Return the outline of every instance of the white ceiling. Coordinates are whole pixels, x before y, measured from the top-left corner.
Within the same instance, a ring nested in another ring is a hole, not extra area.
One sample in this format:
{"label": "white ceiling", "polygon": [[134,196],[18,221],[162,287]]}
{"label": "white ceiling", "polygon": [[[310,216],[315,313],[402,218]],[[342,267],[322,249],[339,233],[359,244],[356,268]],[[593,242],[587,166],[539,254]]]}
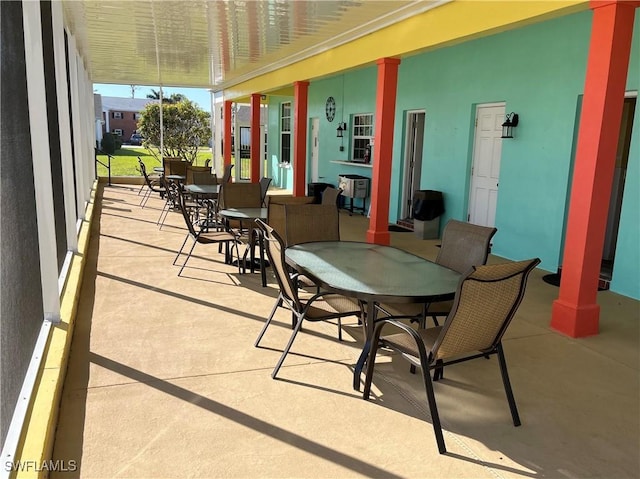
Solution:
{"label": "white ceiling", "polygon": [[221,90],[347,42],[443,3],[430,0],[415,1],[403,0],[261,0],[257,1],[209,0],[176,1],[164,0],[114,1],[85,0],[63,0],[67,25],[76,40],[78,49],[86,60],[91,80],[100,83],[201,87]]}

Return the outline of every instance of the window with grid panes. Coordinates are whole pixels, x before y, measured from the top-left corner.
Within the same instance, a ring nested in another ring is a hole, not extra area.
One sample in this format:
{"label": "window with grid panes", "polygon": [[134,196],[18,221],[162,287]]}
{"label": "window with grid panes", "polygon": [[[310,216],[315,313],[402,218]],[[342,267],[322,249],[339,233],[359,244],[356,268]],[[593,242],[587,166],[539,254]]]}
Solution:
{"label": "window with grid panes", "polygon": [[361,162],[365,162],[365,154],[374,135],[373,114],[358,114],[353,116],[352,127],[352,161]]}
{"label": "window with grid panes", "polygon": [[291,102],[285,102],[281,104],[280,117],[281,150],[281,163],[290,163],[291,159]]}

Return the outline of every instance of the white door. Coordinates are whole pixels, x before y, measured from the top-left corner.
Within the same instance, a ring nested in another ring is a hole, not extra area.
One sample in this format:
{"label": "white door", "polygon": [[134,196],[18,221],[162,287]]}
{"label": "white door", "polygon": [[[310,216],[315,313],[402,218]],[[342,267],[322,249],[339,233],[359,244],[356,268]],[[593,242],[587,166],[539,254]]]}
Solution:
{"label": "white door", "polygon": [[267,161],[267,143],[266,126],[261,124],[260,129],[260,178],[269,176]]}
{"label": "white door", "polygon": [[495,226],[495,220],[499,180],[502,140],[502,124],[505,120],[505,104],[486,104],[477,106],[472,172],[471,171],[471,181],[468,219],[470,223],[491,227]]}
{"label": "white door", "polygon": [[408,112],[406,118],[405,159],[401,215],[402,219],[409,219],[413,217],[413,200],[414,192],[420,189],[421,169],[423,154],[423,146],[425,119],[425,111],[418,111],[416,112]]}
{"label": "white door", "polygon": [[311,123],[311,182],[319,182],[319,118],[312,118]]}

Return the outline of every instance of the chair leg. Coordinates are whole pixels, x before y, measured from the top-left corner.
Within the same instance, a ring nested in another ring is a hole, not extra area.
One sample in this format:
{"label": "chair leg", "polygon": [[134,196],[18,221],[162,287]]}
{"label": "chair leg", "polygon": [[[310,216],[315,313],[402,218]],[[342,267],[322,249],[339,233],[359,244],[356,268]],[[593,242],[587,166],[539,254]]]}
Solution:
{"label": "chair leg", "polygon": [[151,190],[150,189],[146,189],[142,199],[140,203],[141,208],[144,208],[151,194]]}
{"label": "chair leg", "polygon": [[436,363],[436,368],[434,369],[433,380],[434,381],[438,381],[438,380],[443,378],[443,372],[444,368],[442,360],[437,360]]}
{"label": "chair leg", "polygon": [[[165,206],[166,206],[161,214],[161,221],[159,218],[159,229],[161,230],[164,225],[165,221],[168,216],[169,210],[170,212],[171,207],[168,206],[168,202]],[[163,215],[164,213],[164,217]]]}
{"label": "chair leg", "polygon": [[497,348],[497,352],[500,366],[501,374],[505,390],[511,413],[514,426],[520,426],[521,424],[515,400],[509,378],[505,359],[503,349],[501,343],[498,343]]}
{"label": "chair leg", "polygon": [[429,368],[423,365],[422,369],[423,373],[423,379],[425,386],[426,394],[434,431],[438,448],[440,454],[444,454],[446,450],[442,429],[436,403],[433,385],[430,374]]}
{"label": "chair leg", "polygon": [[271,375],[272,379],[276,379],[277,374],[293,343],[297,334],[301,328],[303,320],[303,316],[301,315],[298,320],[295,328],[283,352],[283,353],[275,367]]}
{"label": "chair leg", "polygon": [[341,318],[339,317],[337,318],[338,328],[338,340],[341,341],[342,341],[342,325]]}
{"label": "chair leg", "polygon": [[190,235],[188,232],[176,256],[173,262],[174,267],[175,266],[178,259],[187,241],[190,236]]}
{"label": "chair leg", "polygon": [[197,240],[194,239],[194,242],[179,272],[178,271],[178,276],[180,276],[188,261],[197,243]]}
{"label": "chair leg", "polygon": [[369,355],[366,366],[367,366],[365,380],[365,384],[363,394],[363,399],[368,400],[370,395],[371,384],[374,371],[375,361],[376,356],[379,344],[379,340],[380,336],[381,328],[376,328],[371,342],[371,346],[369,351]]}
{"label": "chair leg", "polygon": [[158,225],[162,224],[161,223],[162,218],[165,212],[165,210],[168,210],[168,202],[164,202],[166,203],[164,204],[160,214],[156,223]]}
{"label": "chair leg", "polygon": [[274,306],[273,307],[271,312],[267,319],[254,344],[254,347],[258,347],[260,342],[275,314],[277,310],[282,304],[282,294],[280,294]]}
{"label": "chair leg", "polygon": [[236,255],[238,258],[237,266],[238,268],[238,275],[242,274],[241,269],[239,256],[239,246],[238,242],[234,241],[233,242],[230,249],[229,246],[229,242],[226,242],[225,259],[226,262],[227,258],[230,263],[234,262],[233,261],[233,251],[234,245],[236,250]]}

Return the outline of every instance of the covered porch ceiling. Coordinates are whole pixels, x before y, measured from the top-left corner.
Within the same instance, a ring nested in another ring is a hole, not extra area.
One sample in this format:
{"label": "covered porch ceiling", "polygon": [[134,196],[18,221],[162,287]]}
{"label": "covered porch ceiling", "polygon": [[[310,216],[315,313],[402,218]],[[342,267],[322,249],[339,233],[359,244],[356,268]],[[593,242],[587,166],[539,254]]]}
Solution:
{"label": "covered porch ceiling", "polygon": [[175,1],[157,0],[123,1],[63,0],[67,27],[74,36],[78,50],[84,58],[92,81],[100,83],[175,86],[205,88],[224,93],[225,98],[239,100],[253,93],[288,93],[294,81],[319,78],[372,63],[378,58],[388,56],[401,57],[588,8],[586,0],[531,1],[433,0],[260,0],[256,1],[206,0]]}

